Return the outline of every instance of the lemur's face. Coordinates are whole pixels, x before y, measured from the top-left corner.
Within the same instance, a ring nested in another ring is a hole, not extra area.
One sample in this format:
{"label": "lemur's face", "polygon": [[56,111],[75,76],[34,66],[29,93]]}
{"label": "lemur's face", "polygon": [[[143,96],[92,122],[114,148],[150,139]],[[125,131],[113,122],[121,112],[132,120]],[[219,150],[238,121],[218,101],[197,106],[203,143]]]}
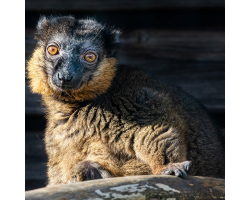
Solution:
{"label": "lemur's face", "polygon": [[[33,92],[49,95],[57,95],[57,97],[63,97],[63,99],[77,100],[92,99],[89,97],[103,93],[105,88],[109,87],[111,80],[114,75],[116,62],[113,57],[117,49],[120,31],[106,27],[93,20],[76,20],[72,17],[56,17],[48,19],[44,17],[39,20],[37,27],[37,32],[35,37],[38,41],[37,48],[27,66],[29,78],[31,79],[31,85]],[[33,73],[37,70],[37,74]],[[39,81],[35,81],[38,77]]]}
{"label": "lemur's face", "polygon": [[47,68],[52,84],[62,90],[78,89],[85,83],[89,82],[92,75],[106,55],[101,39],[94,36],[86,36],[86,34],[78,34],[76,32],[71,35],[60,33],[50,38],[47,43],[45,52],[46,59],[46,63]]}

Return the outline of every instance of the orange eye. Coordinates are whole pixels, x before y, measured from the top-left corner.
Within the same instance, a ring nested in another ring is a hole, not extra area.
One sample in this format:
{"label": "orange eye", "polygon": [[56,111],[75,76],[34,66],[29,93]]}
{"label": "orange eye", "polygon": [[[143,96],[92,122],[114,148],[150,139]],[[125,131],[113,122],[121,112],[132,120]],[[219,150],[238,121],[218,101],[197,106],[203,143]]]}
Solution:
{"label": "orange eye", "polygon": [[93,53],[90,52],[84,55],[84,58],[87,62],[91,62],[90,63],[95,61],[96,59],[96,55]]}
{"label": "orange eye", "polygon": [[52,45],[50,45],[50,47],[49,45],[47,49],[48,51],[51,55],[55,55],[58,54],[58,48],[56,46]]}

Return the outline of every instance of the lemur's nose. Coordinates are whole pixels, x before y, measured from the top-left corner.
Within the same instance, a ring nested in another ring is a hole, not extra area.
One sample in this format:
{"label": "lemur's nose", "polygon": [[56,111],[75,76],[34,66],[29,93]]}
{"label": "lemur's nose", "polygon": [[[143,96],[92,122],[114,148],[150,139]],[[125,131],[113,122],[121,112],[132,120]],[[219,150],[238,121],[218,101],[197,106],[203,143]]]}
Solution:
{"label": "lemur's nose", "polygon": [[59,81],[63,84],[62,85],[66,83],[66,82],[70,82],[72,80],[73,76],[69,74],[65,75],[60,72],[58,72],[58,77]]}

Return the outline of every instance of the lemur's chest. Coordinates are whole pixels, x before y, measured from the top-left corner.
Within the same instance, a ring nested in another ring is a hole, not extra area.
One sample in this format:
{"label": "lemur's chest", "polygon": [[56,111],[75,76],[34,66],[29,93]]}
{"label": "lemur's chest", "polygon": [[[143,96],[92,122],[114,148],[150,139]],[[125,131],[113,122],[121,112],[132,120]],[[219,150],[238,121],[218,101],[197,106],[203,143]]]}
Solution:
{"label": "lemur's chest", "polygon": [[130,154],[133,154],[132,144],[135,137],[140,134],[140,129],[145,128],[144,123],[150,124],[150,122],[156,120],[149,115],[146,115],[146,110],[148,113],[148,109],[140,108],[136,108],[131,105],[124,106],[121,101],[119,104],[119,99],[112,99],[104,106],[90,104],[71,110],[71,114],[60,112],[57,113],[53,119],[49,122],[50,126],[48,132],[53,132],[48,134],[50,139],[46,141],[47,146],[52,146],[56,147],[57,151],[61,151],[66,153],[70,152],[77,153],[75,152],[87,153],[91,143],[102,142],[104,146],[107,146],[115,151],[126,151]]}

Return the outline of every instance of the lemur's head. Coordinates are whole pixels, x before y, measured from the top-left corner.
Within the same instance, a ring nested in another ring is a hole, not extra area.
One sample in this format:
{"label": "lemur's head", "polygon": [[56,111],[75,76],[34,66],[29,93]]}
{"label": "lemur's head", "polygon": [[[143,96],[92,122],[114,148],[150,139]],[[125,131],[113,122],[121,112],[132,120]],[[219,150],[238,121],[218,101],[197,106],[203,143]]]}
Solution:
{"label": "lemur's head", "polygon": [[114,57],[119,43],[119,39],[120,31],[100,24],[94,20],[89,19],[83,20],[77,20],[73,17],[68,16],[64,17],[50,17],[52,18],[41,17],[37,25],[37,31],[34,38],[38,41],[37,46],[27,66],[28,76],[30,80],[30,86],[33,92],[48,96],[53,96],[62,100],[71,101],[80,101],[92,99],[105,92],[110,85],[115,74],[117,62]]}

